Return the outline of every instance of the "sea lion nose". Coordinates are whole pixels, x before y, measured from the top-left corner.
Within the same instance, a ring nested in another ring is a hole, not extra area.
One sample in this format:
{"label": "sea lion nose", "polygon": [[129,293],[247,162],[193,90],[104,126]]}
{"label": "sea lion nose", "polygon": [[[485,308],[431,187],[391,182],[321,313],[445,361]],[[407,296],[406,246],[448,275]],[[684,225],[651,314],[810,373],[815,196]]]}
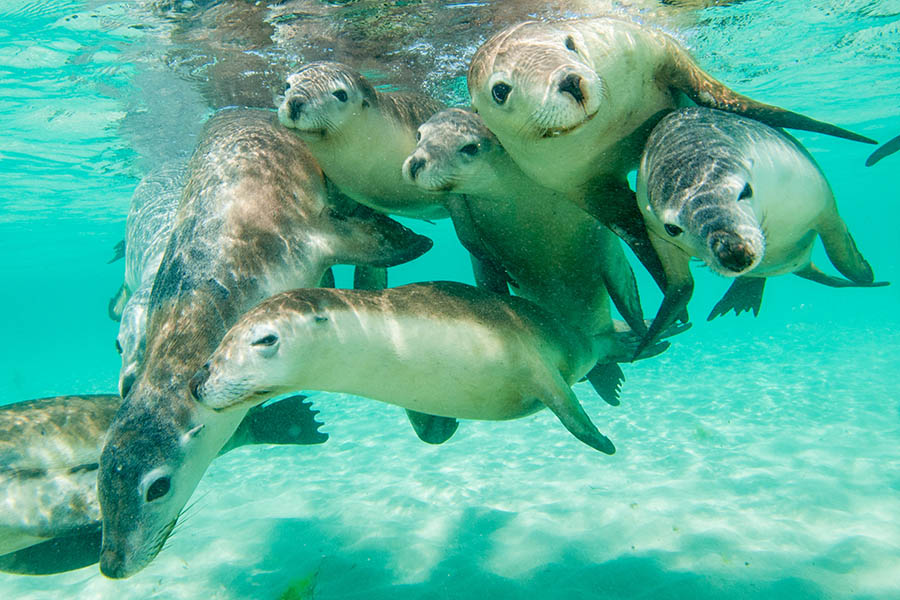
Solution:
{"label": "sea lion nose", "polygon": [[120,579],[127,576],[127,572],[124,562],[124,553],[109,547],[103,547],[100,552],[99,563],[100,570],[103,575],[112,579]]}
{"label": "sea lion nose", "polygon": [[418,157],[412,157],[409,161],[408,166],[408,170],[410,179],[415,180],[418,172],[424,167],[426,163],[425,159]]}
{"label": "sea lion nose", "polygon": [[575,99],[578,104],[584,104],[584,95],[581,87],[582,77],[574,73],[568,73],[560,82],[558,88],[561,93],[568,93]]}
{"label": "sea lion nose", "polygon": [[197,402],[201,401],[199,393],[199,387],[208,380],[210,374],[209,369],[209,364],[208,362],[196,372],[189,382],[189,389],[192,396]]}
{"label": "sea lion nose", "polygon": [[732,232],[715,232],[710,237],[710,248],[719,263],[725,268],[733,272],[741,272],[748,268],[753,262],[755,258],[754,254],[745,240],[738,235]]}
{"label": "sea lion nose", "polygon": [[290,120],[294,121],[301,115],[304,105],[303,99],[297,97],[293,97],[287,101],[288,109]]}

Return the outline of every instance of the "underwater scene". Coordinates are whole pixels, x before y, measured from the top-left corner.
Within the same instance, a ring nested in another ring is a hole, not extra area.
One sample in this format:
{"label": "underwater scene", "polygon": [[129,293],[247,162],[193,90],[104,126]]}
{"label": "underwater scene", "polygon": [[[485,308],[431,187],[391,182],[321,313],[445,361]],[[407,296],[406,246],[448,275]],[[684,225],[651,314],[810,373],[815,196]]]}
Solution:
{"label": "underwater scene", "polygon": [[490,1],[0,0],[0,501],[0,599],[333,599],[900,599],[900,196],[900,0],[496,0]]}

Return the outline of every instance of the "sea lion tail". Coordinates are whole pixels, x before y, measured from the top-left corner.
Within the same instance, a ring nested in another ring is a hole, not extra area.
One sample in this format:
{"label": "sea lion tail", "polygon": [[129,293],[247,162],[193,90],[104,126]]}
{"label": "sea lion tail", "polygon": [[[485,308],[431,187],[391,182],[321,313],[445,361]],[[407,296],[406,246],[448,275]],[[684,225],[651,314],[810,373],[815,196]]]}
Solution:
{"label": "sea lion tail", "polygon": [[774,127],[811,131],[863,143],[878,144],[875,140],[840,127],[771,105],[759,102],[734,91],[702,70],[687,53],[672,40],[670,46],[672,59],[658,72],[659,79],[674,89],[682,92],[699,105],[740,114]]}

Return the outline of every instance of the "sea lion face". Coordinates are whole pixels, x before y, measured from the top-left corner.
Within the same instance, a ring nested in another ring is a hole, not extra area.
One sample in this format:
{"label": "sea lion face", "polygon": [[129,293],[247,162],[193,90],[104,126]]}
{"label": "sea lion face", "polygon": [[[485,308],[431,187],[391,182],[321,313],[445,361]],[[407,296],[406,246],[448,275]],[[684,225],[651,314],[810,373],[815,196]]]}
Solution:
{"label": "sea lion face", "polygon": [[125,578],[144,568],[159,552],[175,526],[184,506],[197,484],[206,465],[199,469],[190,469],[188,463],[203,433],[203,424],[189,425],[187,429],[169,422],[160,423],[152,414],[151,403],[140,407],[130,407],[129,418],[123,421],[116,421],[110,431],[110,438],[116,443],[107,443],[102,451],[98,481],[98,494],[102,511],[102,542],[100,560],[100,571],[109,578]]}
{"label": "sea lion face", "polygon": [[305,139],[312,141],[338,136],[347,122],[362,115],[366,109],[374,105],[376,96],[374,89],[361,74],[340,63],[316,62],[308,65],[288,77],[284,98],[278,109],[279,121],[285,126],[293,129]]}
{"label": "sea lion face", "polygon": [[192,378],[189,386],[195,400],[209,408],[220,410],[239,407],[247,409],[277,395],[296,390],[291,380],[296,381],[303,368],[303,352],[315,352],[313,345],[327,325],[328,318],[321,315],[286,312],[279,304],[279,298],[275,297],[247,314],[226,335],[207,363]]}
{"label": "sea lion face", "polygon": [[482,45],[473,57],[468,74],[468,84],[473,106],[492,130],[504,141],[504,133],[515,134],[531,141],[568,135],[602,115],[606,85],[597,74],[582,35],[577,28],[567,23],[526,22],[501,31]]}
{"label": "sea lion face", "polygon": [[478,115],[464,110],[454,108],[438,112],[418,128],[416,148],[405,161],[402,168],[406,180],[426,190],[435,191],[454,191],[462,193],[476,193],[478,183],[484,183],[492,176],[489,166],[491,156],[504,152],[498,140],[486,127]]}
{"label": "sea lion face", "polygon": [[679,111],[664,118],[648,140],[638,175],[638,201],[650,228],[663,238],[677,245],[691,255],[701,258],[711,269],[724,276],[735,277],[753,270],[763,260],[766,244],[764,229],[764,212],[757,194],[753,159],[740,150],[740,141],[721,133],[721,129],[699,128],[694,111]]}

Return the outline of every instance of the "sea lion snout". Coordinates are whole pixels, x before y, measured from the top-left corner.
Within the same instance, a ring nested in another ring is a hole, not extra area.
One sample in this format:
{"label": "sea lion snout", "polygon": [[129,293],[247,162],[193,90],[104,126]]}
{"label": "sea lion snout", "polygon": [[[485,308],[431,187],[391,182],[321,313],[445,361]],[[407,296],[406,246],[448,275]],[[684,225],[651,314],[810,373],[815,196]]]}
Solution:
{"label": "sea lion snout", "polygon": [[296,121],[300,116],[302,114],[305,103],[301,97],[290,97],[286,102],[288,115],[291,121]]}
{"label": "sea lion snout", "polygon": [[570,72],[563,76],[558,85],[558,91],[562,94],[570,94],[579,105],[583,105],[585,100],[585,95],[582,89],[583,78],[578,74]]}
{"label": "sea lion snout", "polygon": [[418,173],[425,165],[427,161],[423,158],[418,156],[412,156],[407,159],[405,167],[410,180],[415,181]]}
{"label": "sea lion snout", "polygon": [[709,236],[709,247],[717,262],[727,270],[736,273],[741,273],[750,267],[754,262],[756,257],[749,243],[743,238],[735,233],[727,231],[716,231]]}
{"label": "sea lion snout", "polygon": [[103,546],[100,553],[99,567],[102,574],[107,577],[113,579],[120,579],[128,577],[129,573],[124,560],[124,552],[113,547]]}
{"label": "sea lion snout", "polygon": [[196,401],[201,402],[199,387],[207,381],[210,375],[209,366],[208,362],[193,375],[189,382],[189,389],[192,396]]}

